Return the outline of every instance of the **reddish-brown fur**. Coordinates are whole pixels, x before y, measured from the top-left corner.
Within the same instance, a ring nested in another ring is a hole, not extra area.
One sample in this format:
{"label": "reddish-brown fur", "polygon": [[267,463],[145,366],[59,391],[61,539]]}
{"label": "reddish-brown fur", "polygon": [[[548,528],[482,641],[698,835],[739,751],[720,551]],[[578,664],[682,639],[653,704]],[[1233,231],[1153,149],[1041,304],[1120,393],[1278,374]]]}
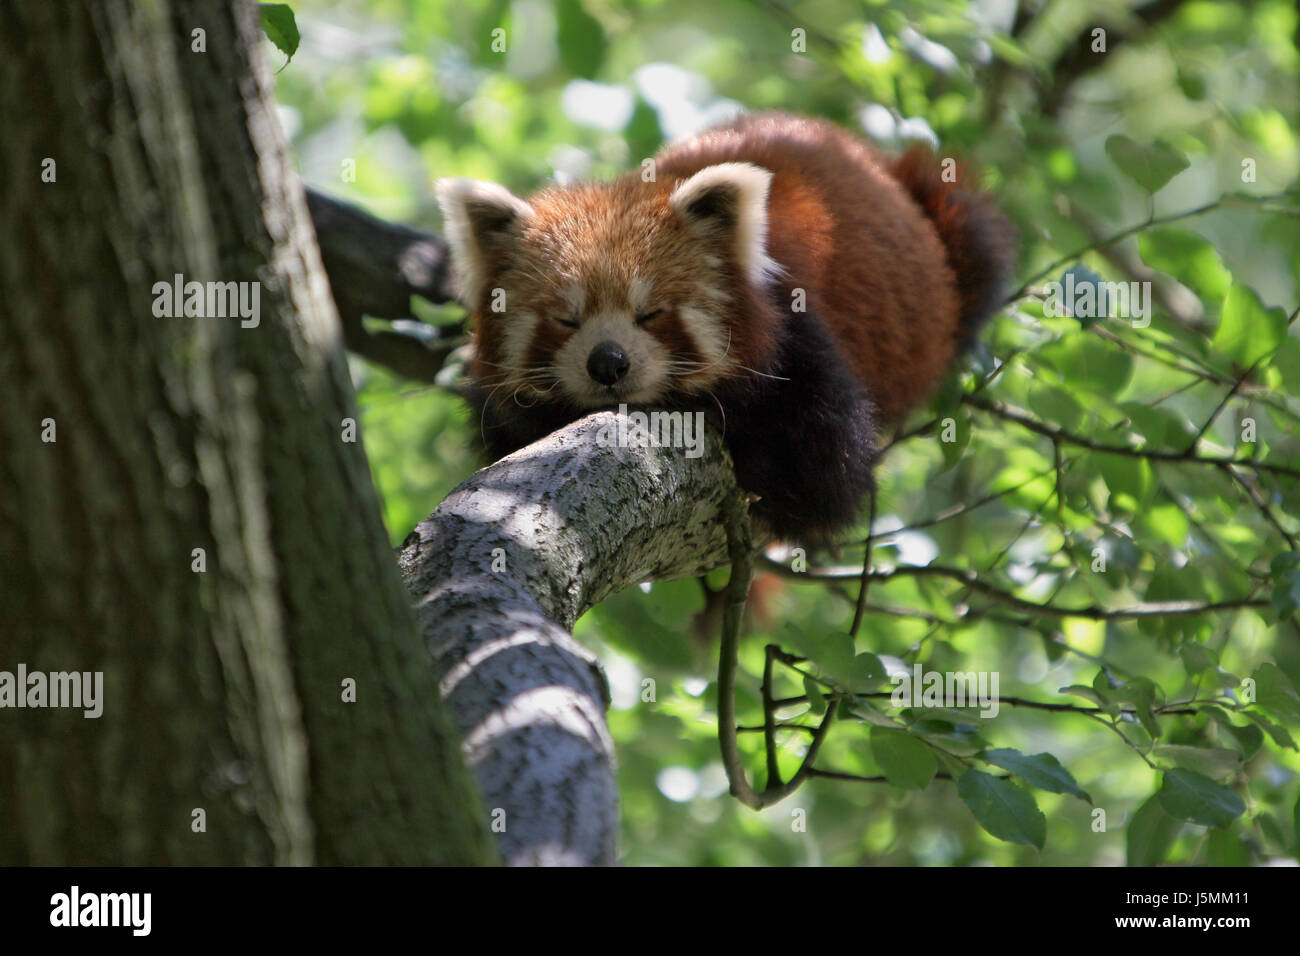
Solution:
{"label": "reddish-brown fur", "polygon": [[[807,289],[809,310],[819,315],[840,344],[855,373],[869,387],[884,419],[896,419],[924,400],[949,367],[963,334],[960,322],[961,290],[936,226],[896,177],[889,160],[861,139],[827,121],[760,114],[665,151],[656,162],[659,175],[674,182],[716,163],[739,161],[757,165],[774,172],[769,202],[768,251],[795,284]],[[955,216],[941,198],[950,185],[939,183],[939,163],[915,151],[899,162],[905,181],[930,183],[933,210]],[[740,358],[748,365],[756,358],[751,353]]]}
{"label": "reddish-brown fur", "polygon": [[[500,457],[597,408],[628,404],[702,410],[724,434],[741,485],[760,497],[755,510],[783,537],[816,539],[854,522],[871,483],[880,422],[897,421],[927,397],[996,306],[1012,265],[1011,229],[989,200],[922,149],[893,160],[829,121],[760,113],[664,150],[655,160],[655,181],[644,182],[639,170],[614,182],[546,189],[525,202],[492,185],[454,182],[441,193],[477,332],[472,394],[486,446]],[[765,210],[766,241],[757,227]],[[612,373],[597,363],[622,362]]]}
{"label": "reddish-brown fur", "polygon": [[[634,173],[616,181],[546,189],[529,199],[534,212],[507,253],[492,258],[488,270],[492,276],[476,304],[476,376],[486,381],[500,377],[506,323],[495,318],[490,307],[493,286],[506,289],[513,308],[548,316],[564,314],[567,308],[557,291],[567,277],[582,286],[586,294],[586,313],[627,307],[627,290],[634,276],[653,277],[656,301],[670,305],[653,326],[653,334],[681,360],[697,358],[696,345],[674,306],[691,299],[699,276],[700,241],[670,208],[668,198],[678,180],[663,176],[648,184]],[[777,318],[772,309],[748,283],[740,280],[732,252],[721,247],[714,250],[726,263],[729,299],[724,310],[731,333],[730,356],[741,364],[755,368],[772,349]],[[541,321],[529,352],[529,368],[544,367],[569,335],[563,327]],[[691,376],[678,376],[677,385],[688,385]]]}

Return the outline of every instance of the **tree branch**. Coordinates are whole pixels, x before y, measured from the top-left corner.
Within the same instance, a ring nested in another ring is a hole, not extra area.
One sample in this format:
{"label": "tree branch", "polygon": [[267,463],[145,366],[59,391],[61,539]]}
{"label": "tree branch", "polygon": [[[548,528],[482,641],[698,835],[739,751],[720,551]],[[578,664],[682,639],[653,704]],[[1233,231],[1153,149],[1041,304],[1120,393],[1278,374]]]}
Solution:
{"label": "tree branch", "polygon": [[421,628],[486,803],[506,829],[500,834],[503,856],[512,864],[559,863],[606,864],[614,862],[617,807],[613,749],[606,725],[604,680],[592,656],[569,633],[579,615],[610,595],[639,582],[699,575],[727,562],[726,516],[738,493],[722,440],[709,429],[703,456],[689,459],[679,449],[608,447],[601,430],[617,422],[619,415],[604,411],[573,424],[477,473],[453,492],[408,537],[399,551],[399,564],[416,604]]}
{"label": "tree branch", "polygon": [[[1117,620],[1148,617],[1183,616],[1254,607],[1268,607],[1270,603],[1267,599],[1244,598],[1215,602],[1177,601],[1147,602],[1120,608],[1107,608],[1099,606],[1065,607],[1023,599],[986,581],[973,570],[933,564],[924,566],[903,565],[887,570],[873,570],[868,577],[872,580],[884,581],[905,577],[938,577],[953,580],[978,593],[1002,604],[1045,617],[1076,617],[1097,620]],[[819,582],[861,579],[862,569],[855,567],[812,569],[796,573],[774,562],[764,566],[788,579]]]}
{"label": "tree branch", "polygon": [[1183,6],[1184,0],[1155,0],[1143,6],[1127,12],[1134,21],[1133,29],[1127,30],[1110,29],[1106,51],[1098,54],[1092,50],[1090,29],[1076,37],[1044,74],[1052,78],[1052,83],[1040,89],[1039,104],[1044,116],[1055,117],[1064,105],[1071,91],[1079,80],[1109,62],[1115,51],[1131,40],[1145,36],[1156,25],[1174,15]]}
{"label": "tree branch", "polygon": [[1300,479],[1300,470],[1253,459],[1197,454],[1191,448],[1181,451],[1174,451],[1105,444],[1067,431],[1053,424],[1038,420],[1024,411],[1001,403],[968,394],[962,397],[964,403],[1057,441],[1098,452],[1158,461],[1189,462],[1219,466],[1229,465]]}
{"label": "tree branch", "polygon": [[1195,208],[1159,217],[1149,216],[1146,220],[1125,228],[1112,235],[1093,242],[1055,260],[1031,276],[1005,300],[1004,304],[1012,304],[1026,294],[1035,283],[1065,266],[1077,261],[1085,254],[1103,249],[1149,228],[1168,224],[1197,216],[1226,205],[1237,203],[1256,205],[1292,197],[1293,193],[1287,191],[1263,196],[1243,196],[1235,194],[1227,194]]}
{"label": "tree branch", "polygon": [[362,323],[363,316],[384,319],[412,319],[410,299],[414,294],[436,304],[453,300],[448,249],[442,236],[375,218],[357,207],[306,188],[306,196],[322,258],[343,327],[347,348],[412,380],[433,382],[451,351],[462,343],[462,329],[453,328],[451,338],[437,337],[431,346],[412,336],[391,332],[368,333]]}

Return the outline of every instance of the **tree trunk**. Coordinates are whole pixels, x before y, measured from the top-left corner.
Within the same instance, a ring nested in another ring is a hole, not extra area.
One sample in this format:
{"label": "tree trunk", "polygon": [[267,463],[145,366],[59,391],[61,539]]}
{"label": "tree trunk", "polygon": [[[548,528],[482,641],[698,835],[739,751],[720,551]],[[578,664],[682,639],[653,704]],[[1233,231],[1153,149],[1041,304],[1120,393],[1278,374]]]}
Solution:
{"label": "tree trunk", "polygon": [[[0,709],[0,863],[147,864],[482,862],[491,858],[482,806],[466,773],[389,549],[360,443],[343,440],[344,420],[355,416],[335,317],[298,182],[289,169],[271,99],[254,6],[248,4],[16,1],[0,6],[0,113],[6,117],[0,216],[0,524],[0,671],[102,672],[102,717],[84,717],[82,709]],[[171,284],[178,273],[187,281],[259,283],[261,320],[155,316],[155,283]],[[342,698],[348,680],[355,681],[355,704]]]}

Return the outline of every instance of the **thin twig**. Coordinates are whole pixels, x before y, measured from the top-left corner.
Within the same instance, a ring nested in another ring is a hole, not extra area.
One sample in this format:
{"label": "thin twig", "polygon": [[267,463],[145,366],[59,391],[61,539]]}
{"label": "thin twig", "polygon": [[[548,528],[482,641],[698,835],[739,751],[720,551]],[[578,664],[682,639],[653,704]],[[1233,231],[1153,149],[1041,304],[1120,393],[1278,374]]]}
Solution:
{"label": "thin twig", "polygon": [[[886,571],[873,571],[870,576],[874,580],[886,581],[893,578],[916,577],[938,577],[953,580],[984,596],[1003,604],[1040,616],[1067,618],[1076,617],[1094,620],[1121,620],[1165,616],[1185,616],[1248,608],[1268,607],[1270,602],[1265,599],[1244,598],[1214,602],[1180,601],[1146,602],[1119,608],[1108,608],[1099,606],[1063,607],[1048,603],[1038,603],[1021,598],[984,580],[974,570],[940,565],[917,566],[905,565]],[[850,569],[811,569],[790,577],[807,581],[832,581],[859,577],[860,569],[854,567]]]}
{"label": "thin twig", "polygon": [[877,496],[876,491],[873,487],[869,496],[869,513],[868,534],[864,551],[862,574],[854,616],[850,630],[850,637],[855,640],[864,615],[870,580],[872,543],[877,506]]}
{"label": "thin twig", "polygon": [[752,529],[748,516],[748,499],[742,494],[736,494],[729,506],[727,520],[728,543],[731,567],[731,579],[728,585],[723,631],[720,643],[718,673],[718,730],[723,762],[730,784],[730,792],[745,804],[756,809],[761,807],[761,799],[749,784],[740,755],[736,731],[735,708],[735,686],[739,640],[743,615],[752,576],[755,551],[752,540]]}
{"label": "thin twig", "polygon": [[1093,242],[1057,259],[1025,281],[1020,287],[1005,300],[1005,304],[1013,303],[1025,295],[1029,288],[1041,279],[1067,264],[1076,261],[1086,254],[1104,248],[1149,228],[1168,224],[1206,213],[1222,206],[1236,203],[1261,204],[1292,196],[1287,191],[1258,197],[1244,197],[1232,194],[1222,196],[1216,200],[1182,212],[1161,217],[1148,216],[1146,220],[1124,229],[1106,238]]}
{"label": "thin twig", "polygon": [[1191,462],[1218,466],[1226,464],[1300,479],[1300,470],[1251,459],[1222,456],[1198,455],[1186,450],[1175,451],[1105,444],[1070,432],[1058,426],[1038,420],[1024,411],[1002,403],[967,395],[962,399],[966,404],[1036,432],[1046,437],[1097,452],[1158,461]]}

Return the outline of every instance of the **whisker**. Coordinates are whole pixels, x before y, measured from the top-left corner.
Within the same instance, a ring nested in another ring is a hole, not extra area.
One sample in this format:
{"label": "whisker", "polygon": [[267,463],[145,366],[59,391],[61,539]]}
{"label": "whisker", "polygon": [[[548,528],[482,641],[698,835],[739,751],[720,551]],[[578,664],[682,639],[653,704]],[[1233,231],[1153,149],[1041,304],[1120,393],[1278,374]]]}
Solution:
{"label": "whisker", "polygon": [[[687,374],[699,374],[710,370],[716,367],[726,359],[730,352],[733,340],[732,331],[728,329],[727,343],[721,356],[709,363],[695,362],[679,359],[669,361],[669,376],[680,377]],[[731,363],[731,370],[723,378],[739,377],[734,372],[739,371],[746,372],[754,376],[779,381],[789,381],[788,377],[762,372],[747,366]]]}

